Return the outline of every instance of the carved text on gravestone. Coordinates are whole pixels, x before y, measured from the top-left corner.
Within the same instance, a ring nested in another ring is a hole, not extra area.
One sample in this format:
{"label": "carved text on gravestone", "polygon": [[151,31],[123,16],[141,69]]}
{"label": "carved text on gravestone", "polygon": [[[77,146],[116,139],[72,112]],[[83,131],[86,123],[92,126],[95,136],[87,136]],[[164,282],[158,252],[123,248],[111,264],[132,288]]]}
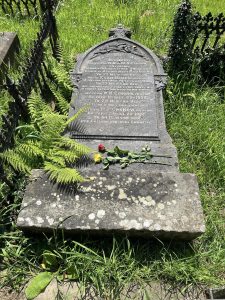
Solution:
{"label": "carved text on gravestone", "polygon": [[98,137],[104,138],[104,136],[117,138],[135,138],[158,139],[158,134],[157,113],[155,99],[155,89],[154,76],[150,68],[151,62],[144,58],[132,53],[116,52],[117,51],[95,56],[88,60],[82,74],[81,80],[79,83],[79,90],[78,97],[76,101],[76,110],[86,105],[89,107],[87,111],[82,117],[81,124],[85,130],[85,135],[95,138]]}

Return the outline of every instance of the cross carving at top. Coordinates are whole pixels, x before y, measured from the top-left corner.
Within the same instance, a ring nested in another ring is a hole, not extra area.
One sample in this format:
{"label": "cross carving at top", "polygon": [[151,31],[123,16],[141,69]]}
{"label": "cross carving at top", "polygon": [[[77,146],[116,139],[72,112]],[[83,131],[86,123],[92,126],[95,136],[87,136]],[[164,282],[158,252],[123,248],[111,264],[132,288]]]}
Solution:
{"label": "cross carving at top", "polygon": [[131,38],[131,30],[124,27],[123,26],[122,24],[117,24],[119,25],[115,28],[110,29],[109,33],[109,37],[112,38],[120,38],[118,37],[127,38]]}

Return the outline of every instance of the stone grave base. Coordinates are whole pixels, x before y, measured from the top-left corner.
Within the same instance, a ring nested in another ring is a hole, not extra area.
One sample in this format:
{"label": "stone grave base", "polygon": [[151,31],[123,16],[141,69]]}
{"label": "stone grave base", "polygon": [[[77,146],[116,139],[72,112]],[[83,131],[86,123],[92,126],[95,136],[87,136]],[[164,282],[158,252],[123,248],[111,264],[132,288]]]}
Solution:
{"label": "stone grave base", "polygon": [[18,227],[24,231],[43,232],[50,232],[54,229],[61,229],[70,234],[83,233],[102,235],[121,234],[129,236],[154,237],[158,238],[191,240],[202,234],[205,229],[197,181],[194,174],[183,174],[176,172],[150,172],[143,170],[118,170],[114,169],[95,171],[89,167],[81,172],[90,180],[76,187],[72,186],[66,189],[50,182],[46,174],[41,170],[37,169],[32,171],[31,179],[26,190],[17,222]]}

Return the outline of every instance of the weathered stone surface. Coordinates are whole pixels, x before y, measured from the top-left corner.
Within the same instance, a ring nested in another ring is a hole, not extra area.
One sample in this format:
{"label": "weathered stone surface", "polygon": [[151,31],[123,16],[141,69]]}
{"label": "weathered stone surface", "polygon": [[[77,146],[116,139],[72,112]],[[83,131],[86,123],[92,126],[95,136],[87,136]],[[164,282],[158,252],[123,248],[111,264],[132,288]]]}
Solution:
{"label": "weathered stone surface", "polygon": [[165,74],[159,60],[152,51],[129,39],[131,32],[120,27],[110,31],[110,38],[79,56],[76,66],[71,75],[74,88],[69,115],[73,116],[79,109],[87,105],[89,108],[70,129],[70,137],[78,139],[95,150],[98,144],[103,143],[107,149],[112,149],[116,146],[128,150],[138,152],[146,145],[150,146],[153,157],[148,164],[134,163],[122,171],[118,165],[110,166],[109,170],[103,170],[103,166],[83,163],[80,167],[80,171],[83,175],[92,179],[80,185],[78,190],[62,191],[48,181],[46,176],[39,170],[34,171],[33,176],[37,178],[31,182],[26,191],[17,224],[22,230],[45,231],[60,228],[71,233],[111,234],[115,233],[136,236],[167,238],[193,239],[204,232],[204,222],[196,177],[192,174],[179,174],[177,152],[166,129],[163,105],[163,98],[162,89],[165,84]]}
{"label": "weathered stone surface", "polygon": [[122,233],[131,236],[138,236],[168,238],[192,239],[198,236],[204,231],[203,216],[199,199],[198,186],[194,174],[183,174],[166,172],[162,173],[149,173],[145,171],[134,171],[124,170],[123,174],[115,170],[104,170],[94,173],[92,168],[87,168],[82,172],[90,180],[79,185],[77,190],[73,187],[66,191],[50,183],[42,170],[33,170],[32,181],[28,186],[24,198],[22,208],[17,221],[17,225],[23,230],[48,231],[53,229],[60,228],[69,233],[80,233],[101,234],[105,235],[113,233]]}
{"label": "weathered stone surface", "polygon": [[[154,95],[155,88],[153,75],[149,66],[149,62],[134,54],[128,55],[122,52],[109,52],[102,56],[97,55],[90,60],[83,73],[80,88],[80,96],[77,105],[80,108],[88,103],[90,107],[80,122],[84,127],[88,135],[111,136],[117,137],[150,138],[158,139],[158,124],[156,112],[156,105]],[[119,43],[114,46],[124,45]]]}
{"label": "weathered stone surface", "polygon": [[0,32],[0,72],[5,70],[5,65],[12,62],[14,54],[18,51],[19,47],[19,40],[17,34],[12,32]]}

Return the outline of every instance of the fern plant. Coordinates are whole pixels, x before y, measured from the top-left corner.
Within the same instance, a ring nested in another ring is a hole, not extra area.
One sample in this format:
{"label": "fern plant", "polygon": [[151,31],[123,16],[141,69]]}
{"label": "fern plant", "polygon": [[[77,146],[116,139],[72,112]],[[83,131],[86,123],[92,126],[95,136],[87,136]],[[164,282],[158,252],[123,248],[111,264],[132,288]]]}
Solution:
{"label": "fern plant", "polygon": [[[10,149],[0,154],[0,157],[5,165],[11,166],[15,171],[19,171],[25,173],[29,173],[32,168],[43,168],[49,175],[50,179],[54,180],[62,184],[68,184],[77,182],[81,182],[85,180],[81,174],[74,168],[74,165],[79,158],[90,153],[91,149],[86,146],[79,143],[62,134],[71,122],[73,122],[80,114],[86,110],[85,108],[77,112],[78,113],[68,120],[66,115],[52,110],[51,106],[43,101],[38,94],[33,92],[28,101],[28,107],[31,119],[30,124],[17,127],[17,131],[14,149]],[[62,100],[63,106],[66,102],[65,98]]]}
{"label": "fern plant", "polygon": [[65,63],[62,57],[62,50],[60,46],[60,44],[58,48],[60,50],[60,54],[59,52],[61,58],[60,62],[56,61],[52,56],[48,56],[47,63],[48,67],[51,71],[51,74],[52,80],[47,82],[54,99],[56,105],[56,109],[63,114],[67,114],[67,113],[69,109],[69,104],[68,102],[70,101],[72,92],[72,88],[71,79]]}

